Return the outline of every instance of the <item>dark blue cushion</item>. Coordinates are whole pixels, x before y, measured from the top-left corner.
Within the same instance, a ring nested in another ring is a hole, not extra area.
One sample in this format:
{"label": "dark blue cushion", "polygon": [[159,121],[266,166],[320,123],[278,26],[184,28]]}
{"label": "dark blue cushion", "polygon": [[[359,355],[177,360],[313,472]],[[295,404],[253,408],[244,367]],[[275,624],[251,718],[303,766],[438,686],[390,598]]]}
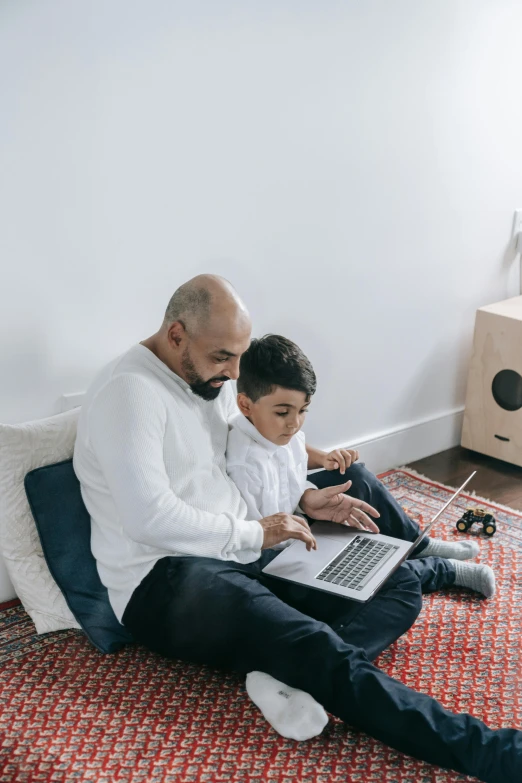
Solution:
{"label": "dark blue cushion", "polygon": [[44,555],[51,574],[61,590],[72,613],[94,646],[104,653],[115,652],[133,639],[129,633],[116,618],[109,601],[107,590],[101,583],[90,545],[91,524],[89,514],[83,502],[79,482],[74,472],[71,459],[63,462],[36,469],[28,473],[25,478],[25,489],[40,538]]}

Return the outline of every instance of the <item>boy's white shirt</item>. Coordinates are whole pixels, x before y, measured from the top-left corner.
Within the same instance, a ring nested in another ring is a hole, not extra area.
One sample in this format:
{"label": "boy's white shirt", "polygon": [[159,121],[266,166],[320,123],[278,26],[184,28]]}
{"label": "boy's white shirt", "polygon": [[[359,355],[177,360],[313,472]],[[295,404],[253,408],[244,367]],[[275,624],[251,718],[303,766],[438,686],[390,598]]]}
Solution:
{"label": "boy's white shirt", "polygon": [[247,506],[247,518],[257,520],[279,512],[300,513],[299,502],[306,488],[318,489],[315,485],[307,481],[307,456],[304,433],[300,431],[285,445],[279,446],[266,439],[244,415],[240,414],[230,420],[231,429],[229,433],[227,445],[227,472],[238,488]]}

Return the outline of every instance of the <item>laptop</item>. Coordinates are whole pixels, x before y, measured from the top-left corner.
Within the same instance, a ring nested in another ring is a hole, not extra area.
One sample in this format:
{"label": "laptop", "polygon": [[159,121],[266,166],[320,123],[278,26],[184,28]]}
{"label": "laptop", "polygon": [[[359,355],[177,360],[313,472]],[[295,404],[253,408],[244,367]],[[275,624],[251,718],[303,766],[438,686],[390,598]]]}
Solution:
{"label": "laptop", "polygon": [[281,579],[343,596],[359,602],[368,602],[428,533],[441,515],[463,490],[476,473],[475,470],[462,485],[440,509],[425,528],[413,542],[351,528],[335,523],[318,521],[313,524],[312,532],[317,542],[317,550],[307,551],[304,542],[295,540],[277,556],[263,569],[263,573]]}

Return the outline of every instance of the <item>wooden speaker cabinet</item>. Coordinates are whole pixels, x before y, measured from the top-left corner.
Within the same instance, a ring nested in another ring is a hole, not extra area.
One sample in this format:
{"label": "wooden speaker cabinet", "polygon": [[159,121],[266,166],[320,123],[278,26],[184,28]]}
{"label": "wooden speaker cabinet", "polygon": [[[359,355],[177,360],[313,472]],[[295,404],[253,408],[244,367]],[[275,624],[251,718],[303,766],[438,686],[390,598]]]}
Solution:
{"label": "wooden speaker cabinet", "polygon": [[478,309],[476,316],[473,350],[469,371],[466,401],[461,444],[465,447],[517,465],[522,466],[522,295]]}

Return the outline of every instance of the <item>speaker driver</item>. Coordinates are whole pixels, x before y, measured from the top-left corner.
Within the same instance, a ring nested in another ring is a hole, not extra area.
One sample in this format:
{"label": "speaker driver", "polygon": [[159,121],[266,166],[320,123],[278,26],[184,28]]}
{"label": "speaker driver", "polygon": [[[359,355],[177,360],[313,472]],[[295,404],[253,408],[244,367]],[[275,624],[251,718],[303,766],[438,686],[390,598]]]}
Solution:
{"label": "speaker driver", "polygon": [[514,370],[502,370],[495,375],[492,384],[492,394],[497,404],[504,409],[510,411],[515,411],[522,408],[522,376]]}

